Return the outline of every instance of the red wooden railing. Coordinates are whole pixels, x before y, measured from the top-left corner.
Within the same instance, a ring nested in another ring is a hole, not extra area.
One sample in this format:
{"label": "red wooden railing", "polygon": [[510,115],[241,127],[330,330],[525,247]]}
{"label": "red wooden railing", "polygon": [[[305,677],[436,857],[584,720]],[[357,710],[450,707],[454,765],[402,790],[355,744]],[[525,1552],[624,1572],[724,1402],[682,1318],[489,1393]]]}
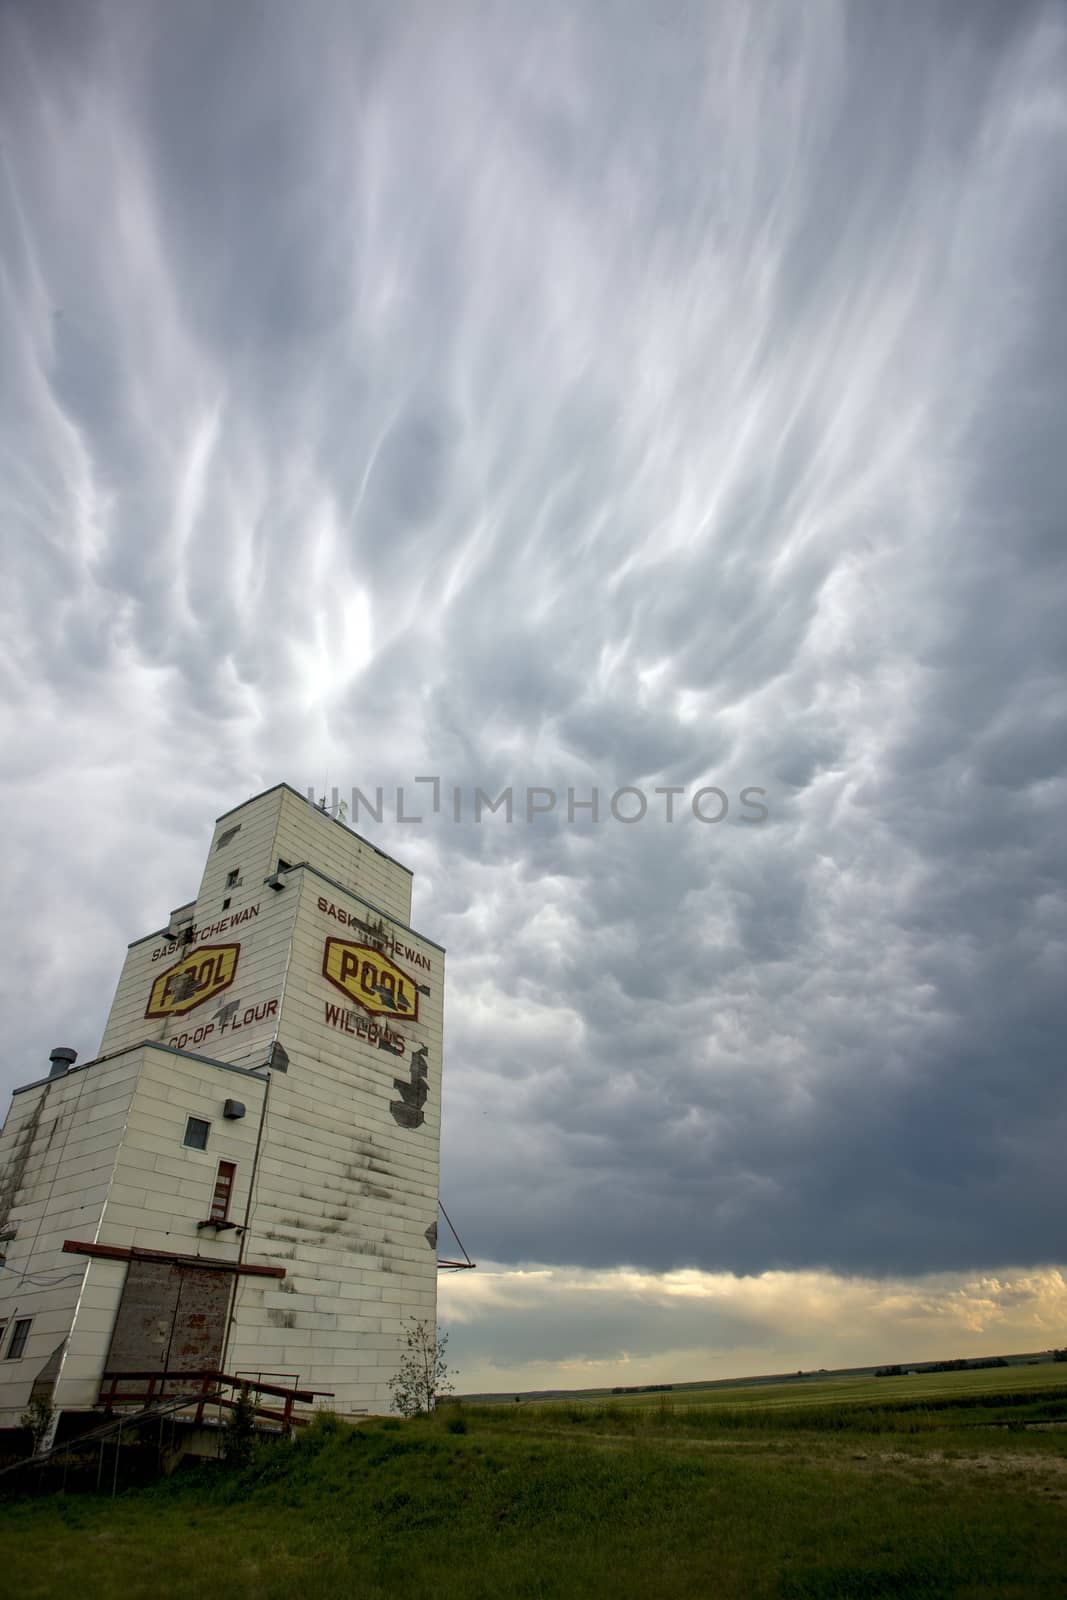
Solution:
{"label": "red wooden railing", "polygon": [[[280,1423],[287,1431],[295,1425],[303,1425],[309,1419],[293,1413],[295,1404],[313,1404],[317,1397],[330,1398],[333,1393],[267,1383],[208,1370],[204,1371],[129,1371],[108,1373],[102,1378],[99,1400],[109,1412],[117,1406],[132,1404],[146,1406],[187,1395],[189,1407],[195,1407],[195,1422],[201,1425],[208,1404],[234,1409],[238,1403],[233,1392],[252,1396],[256,1416]],[[284,1403],[280,1409],[261,1404],[261,1396],[281,1399]],[[135,1389],[118,1388],[128,1384],[138,1385]]]}

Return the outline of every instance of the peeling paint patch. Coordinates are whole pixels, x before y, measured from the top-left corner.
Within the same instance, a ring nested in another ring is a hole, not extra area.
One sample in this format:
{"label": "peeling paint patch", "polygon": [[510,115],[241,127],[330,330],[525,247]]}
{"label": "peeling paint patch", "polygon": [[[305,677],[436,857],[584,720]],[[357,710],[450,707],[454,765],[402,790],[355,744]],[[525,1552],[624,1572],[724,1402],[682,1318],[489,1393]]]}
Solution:
{"label": "peeling paint patch", "polygon": [[428,1051],[425,1045],[412,1053],[410,1080],[394,1078],[394,1085],[401,1098],[390,1103],[390,1112],[399,1126],[411,1129],[419,1128],[425,1121],[424,1105],[428,1095]]}

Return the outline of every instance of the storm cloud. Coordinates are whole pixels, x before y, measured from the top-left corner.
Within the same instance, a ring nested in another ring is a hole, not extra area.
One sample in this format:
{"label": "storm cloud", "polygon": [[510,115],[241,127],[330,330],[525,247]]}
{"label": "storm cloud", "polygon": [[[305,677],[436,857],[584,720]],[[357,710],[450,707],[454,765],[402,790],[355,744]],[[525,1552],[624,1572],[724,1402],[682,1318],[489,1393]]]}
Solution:
{"label": "storm cloud", "polygon": [[[6,572],[0,629],[9,949],[4,964],[7,1086],[39,1076],[54,1042],[94,1051],[124,948],[192,892],[213,817],[273,782],[406,793],[422,823],[361,819],[361,829],[416,870],[415,925],[449,948],[442,1192],[473,1255],[587,1273],[823,1274],[836,1283],[1044,1267],[1062,1258],[1067,693],[1065,675],[1067,17],[1058,5],[671,4],[660,8],[472,5],[144,6],[49,1],[0,16],[0,516]],[[654,801],[640,823],[566,815],[566,793],[716,785],[731,798],[717,825]],[[535,822],[472,815],[473,792],[553,786],[561,804]],[[767,820],[747,822],[736,797],[763,789]],[[442,811],[428,811],[425,774],[441,777]]]}

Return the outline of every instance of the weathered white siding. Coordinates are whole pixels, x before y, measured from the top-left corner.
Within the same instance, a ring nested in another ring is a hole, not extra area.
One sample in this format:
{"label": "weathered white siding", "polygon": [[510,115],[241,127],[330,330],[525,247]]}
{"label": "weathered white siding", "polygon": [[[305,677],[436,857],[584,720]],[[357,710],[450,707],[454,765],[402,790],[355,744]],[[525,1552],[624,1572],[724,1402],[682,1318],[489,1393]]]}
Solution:
{"label": "weathered white siding", "polygon": [[[0,1186],[17,1229],[0,1282],[0,1317],[34,1317],[24,1359],[0,1363],[0,1426],[16,1421],[38,1373],[61,1343],[64,1348],[54,1403],[75,1409],[94,1405],[127,1272],[126,1262],[62,1253],[63,1239],[212,1260],[282,1267],[285,1279],[239,1276],[227,1370],[281,1372],[330,1395],[342,1412],[386,1410],[406,1319],[435,1316],[444,951],[407,927],[412,879],[408,871],[282,785],[228,813],[216,823],[197,899],[179,912],[196,930],[190,946],[153,934],[130,946],[97,1060],[18,1093],[0,1140]],[[368,990],[343,994],[323,972],[329,939],[364,948],[359,960],[393,964],[383,979],[417,1001],[418,1012],[375,1018],[367,1008],[384,1003]],[[205,1229],[220,1158],[237,1163],[230,1217],[248,1233]],[[182,1145],[190,1114],[212,1124],[206,1152]],[[206,962],[226,946],[233,979],[215,991]],[[188,963],[208,992],[174,985],[173,970]],[[231,1122],[221,1115],[227,1097],[246,1103],[246,1117]],[[265,883],[280,859],[291,865],[279,891]]]}
{"label": "weathered white siding", "polygon": [[[17,1361],[0,1360],[0,1426],[13,1426],[28,1402],[33,1381],[57,1347],[65,1342],[54,1399],[57,1408],[94,1405],[125,1276],[126,1264],[64,1252],[63,1241],[149,1249],[222,1260],[237,1258],[238,1242],[233,1234],[197,1229],[196,1223],[208,1217],[220,1159],[237,1164],[231,1217],[244,1221],[265,1080],[151,1045],[97,1061],[17,1094],[0,1140],[0,1165],[14,1185],[7,1220],[16,1230],[0,1280],[0,1317],[33,1319],[25,1354]],[[190,1114],[212,1124],[206,1151],[187,1149],[182,1143]],[[246,1103],[246,1117],[234,1122],[222,1116],[227,1097]]]}
{"label": "weathered white siding", "polygon": [[[392,1024],[405,1038],[401,1056],[326,1021],[327,1011],[350,1015],[353,1031],[363,1023],[358,1010],[323,977],[323,952],[328,938],[364,939],[361,930],[341,923],[324,905],[364,922],[369,908],[308,870],[300,874],[299,903],[278,1034],[290,1055],[289,1073],[273,1076],[251,1237],[257,1259],[275,1259],[290,1266],[285,1286],[244,1281],[240,1286],[233,1358],[248,1367],[256,1351],[271,1351],[274,1366],[301,1373],[302,1381],[334,1392],[339,1410],[388,1410],[387,1380],[396,1369],[404,1320],[413,1316],[433,1320],[436,1312],[436,1250],[433,1243],[438,1197],[442,1031],[443,951],[398,923],[378,917],[399,965],[429,992],[419,995],[419,1020]],[[414,1053],[425,1050],[426,1092],[420,1127],[401,1126],[390,1107],[403,1103],[395,1080],[410,1083]],[[411,965],[406,952],[416,952],[426,966]]]}
{"label": "weathered white siding", "polygon": [[70,1332],[86,1266],[85,1259],[62,1253],[63,1240],[74,1235],[95,1238],[114,1174],[116,1159],[137,1084],[140,1061],[136,1054],[80,1069],[17,1093],[0,1139],[0,1163],[5,1203],[0,1206],[0,1221],[16,1231],[6,1248],[6,1264],[0,1276],[0,1317],[7,1319],[4,1356],[15,1319],[33,1318],[28,1342],[21,1360],[0,1360],[0,1426],[14,1426],[28,1403],[34,1378]]}

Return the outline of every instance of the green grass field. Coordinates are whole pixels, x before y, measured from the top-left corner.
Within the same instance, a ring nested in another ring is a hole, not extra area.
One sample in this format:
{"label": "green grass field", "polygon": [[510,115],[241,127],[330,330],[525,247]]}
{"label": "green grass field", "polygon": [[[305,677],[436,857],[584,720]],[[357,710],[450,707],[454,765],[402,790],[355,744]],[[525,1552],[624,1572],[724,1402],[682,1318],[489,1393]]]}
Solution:
{"label": "green grass field", "polygon": [[662,1403],[685,1406],[754,1406],[769,1408],[851,1403],[899,1404],[903,1400],[953,1398],[969,1393],[979,1395],[1007,1392],[1037,1391],[1067,1386],[1067,1365],[1049,1362],[1034,1366],[1015,1366],[944,1373],[927,1372],[895,1377],[862,1376],[775,1382],[674,1390],[663,1392],[589,1396],[597,1402],[658,1407]]}
{"label": "green grass field", "polygon": [[742,1597],[962,1597],[1067,1596],[1067,1373],[1051,1364],[1041,1367],[757,1387],[683,1395],[621,1396],[606,1404],[442,1406],[433,1419],[348,1427],[324,1417],[294,1444],[264,1445],[245,1469],[205,1468],[111,1499],[71,1495],[8,1504],[0,1594],[126,1600],[152,1596],[332,1597],[492,1600],[499,1596]]}

